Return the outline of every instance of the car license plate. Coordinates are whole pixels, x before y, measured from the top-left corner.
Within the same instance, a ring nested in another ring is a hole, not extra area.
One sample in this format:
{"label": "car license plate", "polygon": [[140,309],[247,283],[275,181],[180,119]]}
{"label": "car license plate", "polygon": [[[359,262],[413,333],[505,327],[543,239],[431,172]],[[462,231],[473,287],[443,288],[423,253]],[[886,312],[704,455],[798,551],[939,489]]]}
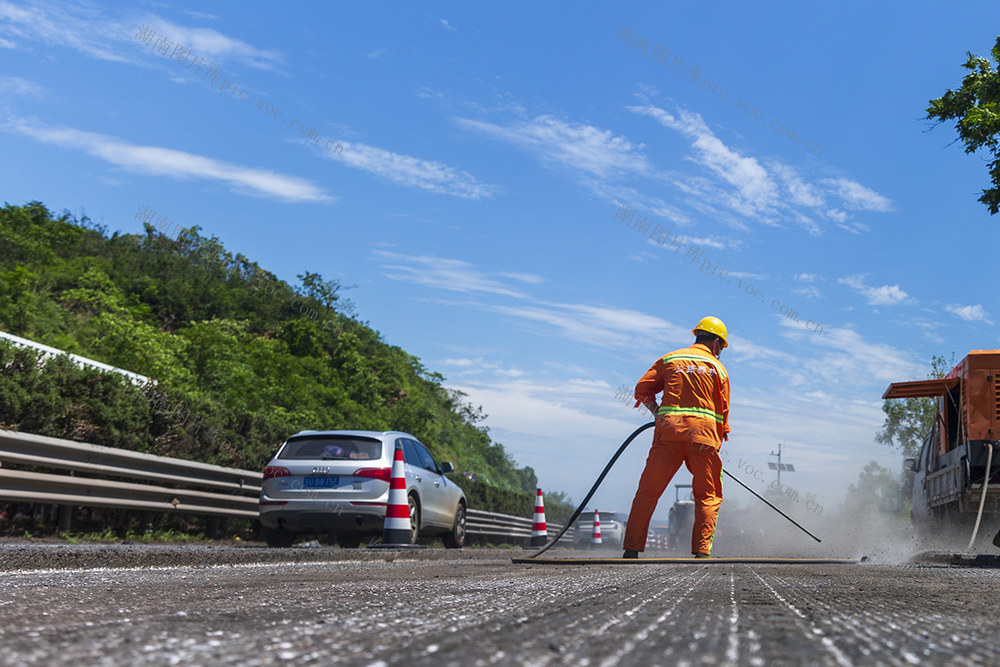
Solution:
{"label": "car license plate", "polygon": [[305,477],[303,481],[303,488],[331,488],[339,486],[339,477],[333,476],[312,476],[310,477]]}

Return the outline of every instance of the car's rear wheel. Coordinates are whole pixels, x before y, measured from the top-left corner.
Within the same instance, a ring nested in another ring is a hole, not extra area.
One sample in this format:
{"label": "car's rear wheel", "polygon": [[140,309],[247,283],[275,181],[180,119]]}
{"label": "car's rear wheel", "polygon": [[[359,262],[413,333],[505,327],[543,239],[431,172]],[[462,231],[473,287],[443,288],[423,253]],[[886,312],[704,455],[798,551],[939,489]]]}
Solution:
{"label": "car's rear wheel", "polygon": [[443,541],[446,548],[461,548],[464,546],[466,534],[466,510],[463,504],[459,503],[456,513],[452,531],[444,536]]}
{"label": "car's rear wheel", "polygon": [[262,525],[262,535],[269,548],[287,548],[292,546],[295,536],[292,532],[280,527],[276,528],[270,528]]}
{"label": "car's rear wheel", "polygon": [[410,544],[416,544],[419,536],[420,518],[420,509],[418,501],[414,495],[408,496],[411,534]]}

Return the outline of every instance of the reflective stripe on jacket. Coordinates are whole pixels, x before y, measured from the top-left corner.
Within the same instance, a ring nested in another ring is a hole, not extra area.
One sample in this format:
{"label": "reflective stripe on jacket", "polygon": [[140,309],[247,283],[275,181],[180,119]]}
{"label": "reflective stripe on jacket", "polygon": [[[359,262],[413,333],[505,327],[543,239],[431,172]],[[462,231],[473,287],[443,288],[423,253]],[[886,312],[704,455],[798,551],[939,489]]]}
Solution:
{"label": "reflective stripe on jacket", "polygon": [[663,396],[657,412],[656,439],[663,441],[679,441],[711,444],[718,448],[731,430],[728,423],[730,392],[728,372],[705,345],[696,343],[690,347],[672,352],[657,360],[636,385],[635,398],[642,403],[655,402],[655,395],[662,392]]}

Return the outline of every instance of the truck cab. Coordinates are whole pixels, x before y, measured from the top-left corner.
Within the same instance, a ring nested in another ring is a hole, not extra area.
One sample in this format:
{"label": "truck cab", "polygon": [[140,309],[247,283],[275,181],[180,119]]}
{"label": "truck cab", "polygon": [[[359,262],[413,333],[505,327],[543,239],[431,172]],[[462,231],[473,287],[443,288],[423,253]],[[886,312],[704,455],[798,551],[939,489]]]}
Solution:
{"label": "truck cab", "polygon": [[[978,513],[984,482],[989,481],[983,511],[984,525],[996,528],[1000,521],[1000,350],[973,350],[945,378],[908,382],[892,383],[883,395],[884,399],[929,397],[937,400],[937,410],[932,427],[925,437],[918,457],[904,460],[904,468],[915,473],[912,495],[911,517],[916,528],[924,534],[933,534],[943,528],[969,528]],[[987,464],[991,447],[994,451],[988,471]]]}

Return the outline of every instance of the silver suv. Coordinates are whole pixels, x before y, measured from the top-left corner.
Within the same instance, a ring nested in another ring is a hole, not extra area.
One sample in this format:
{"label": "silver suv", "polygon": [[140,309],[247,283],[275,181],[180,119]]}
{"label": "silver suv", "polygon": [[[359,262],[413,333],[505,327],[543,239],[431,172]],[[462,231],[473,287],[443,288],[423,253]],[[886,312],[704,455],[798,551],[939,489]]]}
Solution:
{"label": "silver suv", "polygon": [[395,431],[303,431],[290,437],[281,447],[264,471],[259,507],[263,535],[268,545],[274,547],[290,547],[297,532],[323,532],[335,535],[341,547],[357,547],[365,535],[382,536],[395,444],[403,446],[412,543],[424,535],[442,535],[446,547],[459,548],[464,545],[467,502],[463,491],[444,475],[455,470],[450,462],[437,464],[423,445],[411,434]]}
{"label": "silver suv", "polygon": [[[627,518],[618,513],[611,511],[598,510],[603,545],[621,546],[624,540]],[[594,511],[590,510],[582,512],[575,526],[574,541],[575,546],[586,546],[590,543],[593,529]]]}

